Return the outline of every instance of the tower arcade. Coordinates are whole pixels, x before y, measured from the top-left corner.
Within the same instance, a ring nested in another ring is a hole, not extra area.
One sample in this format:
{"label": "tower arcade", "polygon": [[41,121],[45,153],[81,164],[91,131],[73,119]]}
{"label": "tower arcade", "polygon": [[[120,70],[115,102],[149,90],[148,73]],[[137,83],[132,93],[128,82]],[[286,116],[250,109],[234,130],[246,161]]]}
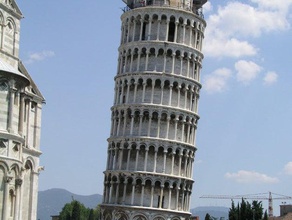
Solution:
{"label": "tower arcade", "polygon": [[203,18],[201,9],[206,0],[124,0],[126,7],[122,16],[121,39],[117,72],[115,79],[115,92],[114,103],[111,109],[112,113],[112,122],[110,134],[108,141],[108,153],[107,164],[104,179],[104,191],[102,208],[102,219],[107,220],[117,219],[122,220],[185,220],[190,219],[190,199],[192,192],[193,180],[192,176],[196,148],[195,144],[197,123],[199,119],[198,110],[199,91],[201,87],[200,80],[200,71],[202,67],[202,44],[206,24]]}

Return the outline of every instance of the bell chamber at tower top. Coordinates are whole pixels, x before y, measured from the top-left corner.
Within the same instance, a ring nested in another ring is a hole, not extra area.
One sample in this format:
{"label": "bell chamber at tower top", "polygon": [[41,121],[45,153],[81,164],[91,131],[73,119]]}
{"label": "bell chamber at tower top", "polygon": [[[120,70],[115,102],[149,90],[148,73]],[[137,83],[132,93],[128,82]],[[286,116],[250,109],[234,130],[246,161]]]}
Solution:
{"label": "bell chamber at tower top", "polygon": [[123,1],[127,6],[129,10],[142,7],[151,6],[158,6],[169,7],[178,8],[194,12],[195,13],[208,1],[206,0],[123,0]]}

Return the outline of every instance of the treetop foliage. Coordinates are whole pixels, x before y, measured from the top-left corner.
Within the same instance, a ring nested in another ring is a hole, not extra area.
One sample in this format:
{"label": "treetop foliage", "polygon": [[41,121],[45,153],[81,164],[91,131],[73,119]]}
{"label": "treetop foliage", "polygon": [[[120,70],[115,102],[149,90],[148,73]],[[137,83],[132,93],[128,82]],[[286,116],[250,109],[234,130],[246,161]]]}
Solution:
{"label": "treetop foliage", "polygon": [[98,206],[94,209],[87,208],[81,203],[78,201],[74,200],[70,203],[65,204],[61,211],[59,216],[59,220],[99,220],[99,216],[100,210],[99,206]]}
{"label": "treetop foliage", "polygon": [[262,202],[254,201],[253,200],[251,204],[243,199],[242,199],[241,203],[238,203],[236,207],[233,200],[232,201],[231,207],[229,211],[229,220],[268,220],[268,218],[267,211],[263,212]]}

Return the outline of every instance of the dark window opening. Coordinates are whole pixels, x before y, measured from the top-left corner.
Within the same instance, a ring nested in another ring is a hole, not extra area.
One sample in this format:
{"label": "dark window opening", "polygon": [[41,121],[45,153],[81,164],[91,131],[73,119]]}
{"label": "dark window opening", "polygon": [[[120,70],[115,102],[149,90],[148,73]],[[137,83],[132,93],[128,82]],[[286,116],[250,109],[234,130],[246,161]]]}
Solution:
{"label": "dark window opening", "polygon": [[174,42],[175,28],[175,23],[174,22],[170,22],[169,25],[169,26],[168,41],[173,42]]}
{"label": "dark window opening", "polygon": [[143,23],[142,32],[142,40],[145,40],[146,28],[146,22]]}

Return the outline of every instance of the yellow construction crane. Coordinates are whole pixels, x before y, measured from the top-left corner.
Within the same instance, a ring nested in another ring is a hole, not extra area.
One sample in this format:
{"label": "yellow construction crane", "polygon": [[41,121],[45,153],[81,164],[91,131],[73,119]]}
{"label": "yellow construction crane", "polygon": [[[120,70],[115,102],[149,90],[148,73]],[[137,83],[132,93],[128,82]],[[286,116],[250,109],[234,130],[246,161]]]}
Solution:
{"label": "yellow construction crane", "polygon": [[199,198],[203,198],[222,199],[243,199],[262,200],[268,200],[269,205],[268,209],[268,213],[269,217],[273,217],[273,200],[291,200],[292,198],[291,196],[287,196],[269,192],[267,193],[250,194],[244,195],[204,195]]}

